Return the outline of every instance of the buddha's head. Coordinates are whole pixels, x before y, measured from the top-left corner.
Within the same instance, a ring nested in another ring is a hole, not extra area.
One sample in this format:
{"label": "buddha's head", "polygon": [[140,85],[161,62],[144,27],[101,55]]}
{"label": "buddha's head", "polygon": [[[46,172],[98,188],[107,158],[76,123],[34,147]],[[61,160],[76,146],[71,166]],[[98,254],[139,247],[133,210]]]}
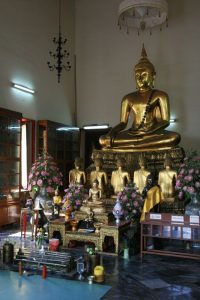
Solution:
{"label": "buddha's head", "polygon": [[171,157],[167,155],[166,155],[164,163],[164,168],[168,168],[168,169],[172,167],[173,163]]}
{"label": "buddha's head", "polygon": [[97,167],[101,168],[103,164],[103,159],[101,158],[97,158],[94,160],[94,164],[96,168]]}
{"label": "buddha's head", "polygon": [[145,168],[146,163],[145,159],[143,155],[140,155],[138,161],[138,163],[141,168]]}
{"label": "buddha's head", "polygon": [[118,168],[120,167],[123,168],[125,164],[125,159],[123,158],[118,158],[116,163]]}
{"label": "buddha's head", "polygon": [[138,64],[135,65],[135,74],[136,86],[138,90],[146,90],[154,87],[154,81],[156,73],[153,64],[148,60],[146,51],[143,44],[142,52],[141,53],[141,57],[138,63]]}
{"label": "buddha's head", "polygon": [[81,159],[83,158],[77,157],[76,156],[75,161],[74,163],[76,168],[80,168],[82,164],[83,160]]}

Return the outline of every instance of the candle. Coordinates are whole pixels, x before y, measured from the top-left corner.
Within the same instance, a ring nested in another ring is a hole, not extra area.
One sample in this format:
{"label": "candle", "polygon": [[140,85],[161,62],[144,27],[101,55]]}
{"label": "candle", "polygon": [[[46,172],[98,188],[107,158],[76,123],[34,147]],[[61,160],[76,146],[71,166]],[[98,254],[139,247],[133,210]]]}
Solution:
{"label": "candle", "polygon": [[42,278],[45,279],[46,279],[47,274],[46,273],[46,267],[47,266],[43,265],[42,270]]}
{"label": "candle", "polygon": [[20,260],[19,265],[19,269],[18,269],[19,271],[19,275],[22,276],[23,270],[22,266],[22,262]]}

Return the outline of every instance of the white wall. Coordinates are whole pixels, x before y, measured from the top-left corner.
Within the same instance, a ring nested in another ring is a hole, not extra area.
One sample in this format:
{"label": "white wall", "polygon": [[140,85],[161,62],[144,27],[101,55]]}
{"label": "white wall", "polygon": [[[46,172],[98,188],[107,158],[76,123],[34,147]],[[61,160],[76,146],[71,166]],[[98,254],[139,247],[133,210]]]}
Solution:
{"label": "white wall", "polygon": [[[61,25],[63,37],[67,37],[68,41],[66,47],[70,52],[70,60],[72,64],[72,70],[69,72],[63,70],[60,84],[57,83],[57,78],[56,71],[50,72],[47,65],[47,61],[51,59],[48,51],[54,52],[56,48],[52,41],[53,37],[58,35],[58,22],[59,0],[0,0],[0,102],[0,106],[12,110],[22,112],[24,117],[35,119],[47,119],[72,125],[74,112],[74,0],[61,0],[61,6],[62,10],[61,17]],[[11,81],[28,86],[36,90],[36,94],[34,96],[17,91],[12,88],[10,84]]]}
{"label": "white wall", "polygon": [[120,0],[76,0],[76,51],[77,69],[76,73],[77,83],[78,123],[81,126],[85,124],[108,122],[112,126],[118,123],[119,119],[120,105],[122,96],[136,89],[133,76],[133,68],[140,58],[142,44],[144,41],[147,53],[150,60],[155,66],[157,73],[155,88],[163,90],[169,94],[171,107],[171,117],[176,116],[178,123],[172,128],[181,134],[182,138],[181,144],[185,149],[194,148],[200,149],[199,134],[199,122],[200,100],[199,96],[200,60],[200,20],[199,16],[200,6],[200,0],[169,0],[169,28],[163,28],[162,32],[155,30],[152,35],[146,34],[138,36],[136,32],[128,35],[124,32],[119,30],[117,26],[117,11]]}

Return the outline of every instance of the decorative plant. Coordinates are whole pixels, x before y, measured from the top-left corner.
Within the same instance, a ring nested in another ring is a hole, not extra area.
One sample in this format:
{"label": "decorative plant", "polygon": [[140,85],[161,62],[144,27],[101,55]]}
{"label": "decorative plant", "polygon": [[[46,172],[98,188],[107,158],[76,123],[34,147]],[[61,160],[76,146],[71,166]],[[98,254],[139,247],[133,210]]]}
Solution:
{"label": "decorative plant", "polygon": [[38,156],[31,169],[28,178],[28,189],[29,191],[34,190],[36,193],[41,187],[45,187],[47,193],[53,193],[58,187],[63,185],[62,178],[63,176],[58,167],[52,156],[46,153],[42,153],[44,154]]}
{"label": "decorative plant", "polygon": [[87,247],[86,250],[87,254],[90,255],[96,255],[98,250],[98,248],[97,247],[93,248],[95,247]]}
{"label": "decorative plant", "polygon": [[124,213],[124,215],[125,219],[130,220],[132,220],[136,218],[139,218],[141,214],[144,202],[144,200],[140,194],[139,195],[138,189],[137,189],[135,184],[131,183],[128,183],[123,190],[123,191],[118,193],[118,197],[121,203]]}
{"label": "decorative plant", "polygon": [[38,248],[40,248],[45,240],[45,229],[44,228],[40,228],[39,227],[38,232],[36,239],[37,244]]}
{"label": "decorative plant", "polygon": [[71,183],[68,188],[64,190],[66,193],[64,197],[62,202],[63,204],[63,208],[66,207],[66,209],[70,207],[68,206],[71,206],[72,210],[79,210],[83,202],[88,196],[87,192],[83,185],[82,185],[75,183]]}
{"label": "decorative plant", "polygon": [[180,199],[182,199],[186,202],[188,202],[191,198],[191,194],[197,194],[197,198],[200,202],[200,157],[197,152],[198,151],[192,150],[187,153],[182,164],[180,166],[177,177],[175,188],[179,193],[178,195]]}

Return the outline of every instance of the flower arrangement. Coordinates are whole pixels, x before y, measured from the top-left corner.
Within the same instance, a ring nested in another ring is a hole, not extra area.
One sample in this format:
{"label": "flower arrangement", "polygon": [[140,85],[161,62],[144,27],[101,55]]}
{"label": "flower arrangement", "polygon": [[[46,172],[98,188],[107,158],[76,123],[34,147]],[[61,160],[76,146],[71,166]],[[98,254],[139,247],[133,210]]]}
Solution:
{"label": "flower arrangement", "polygon": [[200,155],[199,157],[197,151],[193,150],[187,153],[184,159],[182,164],[180,166],[177,177],[175,188],[178,192],[178,195],[179,199],[184,199],[185,202],[189,202],[187,201],[191,199],[191,194],[196,194],[198,200],[200,201]]}
{"label": "flower arrangement", "polygon": [[63,209],[69,209],[70,206],[72,210],[79,210],[79,209],[83,202],[88,196],[87,192],[83,185],[82,185],[75,183],[71,183],[68,188],[64,190],[66,193],[64,197],[62,202],[63,204]]}
{"label": "flower arrangement", "polygon": [[34,163],[30,171],[28,178],[28,189],[29,191],[34,190],[36,193],[41,187],[45,187],[47,193],[53,193],[58,187],[63,185],[62,178],[63,176],[53,159],[53,157],[46,153],[42,153],[44,154],[39,155],[35,162]]}
{"label": "flower arrangement", "polygon": [[121,203],[124,213],[124,215],[125,219],[130,220],[134,220],[132,219],[136,218],[140,217],[142,210],[144,202],[144,200],[140,194],[139,193],[137,188],[135,184],[131,183],[128,183],[123,190],[123,191],[118,193],[118,197]]}

